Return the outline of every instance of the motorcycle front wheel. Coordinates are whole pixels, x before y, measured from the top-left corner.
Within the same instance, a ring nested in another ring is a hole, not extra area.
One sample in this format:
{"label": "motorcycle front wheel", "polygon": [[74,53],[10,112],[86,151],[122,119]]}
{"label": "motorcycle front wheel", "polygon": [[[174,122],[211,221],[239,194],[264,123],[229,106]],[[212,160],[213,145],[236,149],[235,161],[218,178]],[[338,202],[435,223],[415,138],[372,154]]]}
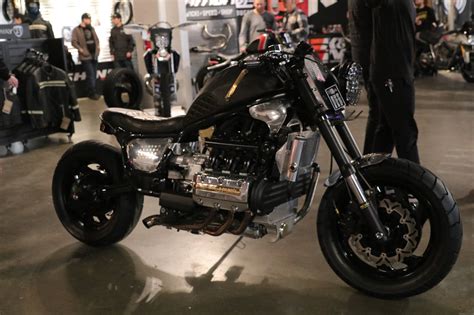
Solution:
{"label": "motorcycle front wheel", "polygon": [[387,231],[388,241],[383,243],[377,240],[366,223],[360,209],[349,193],[343,180],[327,190],[320,205],[317,223],[320,247],[329,265],[341,279],[351,286],[371,296],[387,299],[403,298],[423,293],[438,284],[449,273],[457,258],[461,247],[462,237],[462,227],[458,208],[453,197],[441,180],[429,171],[418,165],[405,160],[395,159],[388,159],[378,165],[374,165],[361,170],[358,177],[365,189],[373,191],[372,201],[378,206],[378,214]]}
{"label": "motorcycle front wheel", "polygon": [[125,238],[135,227],[141,215],[143,204],[143,197],[134,192],[125,193],[107,198],[100,194],[101,189],[118,184],[123,183],[123,169],[119,150],[109,145],[94,141],[86,141],[75,145],[68,150],[59,161],[54,173],[52,189],[54,206],[58,217],[63,225],[70,234],[80,241],[91,246],[107,246],[118,242]]}

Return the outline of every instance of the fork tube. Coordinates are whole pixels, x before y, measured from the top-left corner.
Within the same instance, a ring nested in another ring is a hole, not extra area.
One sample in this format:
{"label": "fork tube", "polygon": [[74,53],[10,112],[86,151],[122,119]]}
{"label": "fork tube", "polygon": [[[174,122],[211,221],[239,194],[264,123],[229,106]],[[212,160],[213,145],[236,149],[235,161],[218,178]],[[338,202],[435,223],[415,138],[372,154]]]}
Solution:
{"label": "fork tube", "polygon": [[335,122],[335,127],[343,143],[347,149],[349,155],[353,160],[357,160],[361,158],[362,154],[354,138],[347,125],[345,121]]}
{"label": "fork tube", "polygon": [[320,131],[336,161],[343,177],[357,201],[360,209],[372,230],[376,239],[382,241],[386,241],[387,237],[385,229],[380,220],[377,209],[373,203],[369,201],[356,175],[356,170],[345,153],[342,145],[335,131],[326,115],[320,115],[317,124]]}

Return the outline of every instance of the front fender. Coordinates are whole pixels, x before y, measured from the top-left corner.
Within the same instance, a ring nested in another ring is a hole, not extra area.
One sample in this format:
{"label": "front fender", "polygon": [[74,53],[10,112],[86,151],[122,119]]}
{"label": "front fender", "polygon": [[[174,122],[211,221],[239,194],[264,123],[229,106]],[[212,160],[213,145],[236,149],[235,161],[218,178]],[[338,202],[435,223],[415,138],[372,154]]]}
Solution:
{"label": "front fender", "polygon": [[[365,155],[359,159],[352,162],[352,165],[357,169],[363,169],[371,166],[380,164],[387,159],[392,156],[389,154],[369,154]],[[325,182],[324,186],[328,188],[335,186],[342,178],[342,173],[338,170],[329,176]]]}

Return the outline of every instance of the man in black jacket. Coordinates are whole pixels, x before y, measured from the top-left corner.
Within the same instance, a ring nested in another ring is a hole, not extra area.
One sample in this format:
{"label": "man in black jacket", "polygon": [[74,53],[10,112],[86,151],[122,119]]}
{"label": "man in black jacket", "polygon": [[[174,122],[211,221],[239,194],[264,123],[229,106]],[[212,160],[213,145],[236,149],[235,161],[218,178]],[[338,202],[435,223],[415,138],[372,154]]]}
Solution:
{"label": "man in black jacket", "polygon": [[109,39],[110,50],[111,54],[114,58],[114,68],[127,68],[134,69],[131,61],[132,55],[134,48],[134,43],[133,39],[131,35],[125,33],[122,21],[122,17],[119,13],[115,13],[112,17],[112,22],[114,26],[111,31],[111,35]]}
{"label": "man in black jacket", "polygon": [[27,9],[26,7],[27,13],[25,17],[25,22],[29,24],[30,33],[32,38],[47,39],[54,39],[54,33],[51,25],[48,21],[44,20],[41,14],[40,9],[40,4],[39,0],[26,0]]}
{"label": "man in black jacket", "polygon": [[366,0],[368,5],[372,8],[372,19],[373,27],[371,51],[370,81],[376,95],[380,112],[378,126],[375,134],[373,152],[392,153],[394,146],[399,157],[419,163],[419,155],[417,146],[418,132],[417,125],[414,117],[415,105],[414,70],[415,44],[415,22],[416,12],[413,0]]}
{"label": "man in black jacket", "polygon": [[370,83],[370,57],[372,41],[372,9],[365,0],[348,0],[349,22],[349,28],[350,32],[352,56],[353,60],[361,65],[363,69],[363,77],[367,93],[369,109],[365,140],[363,154],[373,153],[375,133],[378,124],[379,116],[378,106],[375,92]]}

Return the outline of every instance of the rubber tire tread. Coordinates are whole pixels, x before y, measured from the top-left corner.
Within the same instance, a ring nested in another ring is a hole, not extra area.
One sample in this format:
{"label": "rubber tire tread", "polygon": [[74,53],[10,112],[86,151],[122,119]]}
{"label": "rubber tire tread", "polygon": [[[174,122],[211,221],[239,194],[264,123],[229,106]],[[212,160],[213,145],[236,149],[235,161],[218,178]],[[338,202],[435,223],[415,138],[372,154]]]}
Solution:
{"label": "rubber tire tread", "polygon": [[92,140],[79,143],[73,146],[66,151],[58,163],[54,173],[52,187],[53,201],[57,215],[63,225],[70,234],[78,240],[88,245],[96,247],[108,246],[119,242],[129,235],[138,223],[143,209],[143,196],[134,192],[120,195],[117,207],[115,211],[116,218],[113,226],[105,233],[97,233],[94,231],[88,231],[80,230],[72,225],[68,220],[69,215],[63,205],[61,194],[62,182],[67,171],[73,166],[74,161],[86,158],[92,158],[99,162],[107,164],[114,180],[120,181],[123,177],[123,171],[121,154],[119,149],[107,144]]}
{"label": "rubber tire tread", "polygon": [[419,165],[406,160],[389,158],[380,164],[371,166],[361,172],[366,173],[370,172],[395,175],[407,180],[411,179],[411,183],[420,182],[425,188],[425,193],[431,191],[433,200],[437,200],[438,206],[433,205],[433,208],[438,208],[446,226],[448,229],[446,243],[443,248],[447,251],[437,252],[435,261],[427,268],[435,268],[437,272],[426,278],[423,283],[415,282],[412,287],[406,288],[402,291],[394,289],[392,284],[387,283],[383,292],[379,286],[378,290],[374,290],[372,284],[359,282],[361,277],[355,276],[356,272],[352,275],[341,272],[340,267],[340,262],[334,256],[334,252],[331,252],[331,241],[328,219],[329,221],[329,211],[333,210],[332,201],[333,187],[328,189],[324,195],[320,204],[317,222],[319,244],[324,255],[329,265],[339,277],[349,285],[371,296],[384,299],[397,299],[404,298],[420,294],[432,288],[442,281],[450,271],[455,263],[460,252],[462,240],[462,226],[460,216],[459,209],[452,195],[442,181],[438,177],[428,170]]}
{"label": "rubber tire tread", "polygon": [[122,76],[127,76],[129,80],[132,80],[134,85],[138,87],[133,93],[135,93],[133,99],[136,100],[127,107],[129,109],[140,109],[143,98],[143,85],[137,73],[133,70],[126,68],[118,68],[111,71],[107,76],[104,82],[103,89],[103,94],[105,103],[109,107],[116,107],[123,108],[121,100],[117,96],[115,92],[115,87],[117,83]]}

